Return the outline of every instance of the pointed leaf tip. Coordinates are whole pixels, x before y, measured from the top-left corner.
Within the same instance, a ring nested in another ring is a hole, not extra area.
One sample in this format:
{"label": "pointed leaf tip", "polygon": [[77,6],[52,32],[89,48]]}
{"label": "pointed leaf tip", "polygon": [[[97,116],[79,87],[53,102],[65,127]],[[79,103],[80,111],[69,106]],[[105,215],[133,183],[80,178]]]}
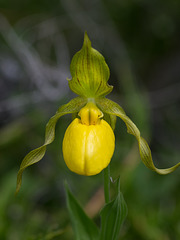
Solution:
{"label": "pointed leaf tip", "polygon": [[117,240],[120,232],[121,227],[127,215],[128,211],[126,203],[122,194],[120,190],[120,180],[118,177],[117,184],[117,192],[118,192],[116,197],[114,200],[107,204],[105,206],[102,210],[100,216],[101,214],[101,223],[100,240],[109,240],[109,239],[113,240]]}
{"label": "pointed leaf tip", "polygon": [[71,192],[68,187],[67,183],[65,183],[66,195],[66,200],[68,209],[71,220],[75,231],[76,239],[81,240],[99,240],[99,230],[97,226],[95,224],[86,214],[80,205]]}

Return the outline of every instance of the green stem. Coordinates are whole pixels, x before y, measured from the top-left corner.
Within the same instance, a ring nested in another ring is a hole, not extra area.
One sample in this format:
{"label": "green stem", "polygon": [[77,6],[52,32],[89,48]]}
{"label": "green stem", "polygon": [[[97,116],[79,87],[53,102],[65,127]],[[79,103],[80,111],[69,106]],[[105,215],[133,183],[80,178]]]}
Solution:
{"label": "green stem", "polygon": [[104,193],[105,201],[107,204],[110,200],[110,167],[108,164],[108,168],[107,166],[104,170]]}

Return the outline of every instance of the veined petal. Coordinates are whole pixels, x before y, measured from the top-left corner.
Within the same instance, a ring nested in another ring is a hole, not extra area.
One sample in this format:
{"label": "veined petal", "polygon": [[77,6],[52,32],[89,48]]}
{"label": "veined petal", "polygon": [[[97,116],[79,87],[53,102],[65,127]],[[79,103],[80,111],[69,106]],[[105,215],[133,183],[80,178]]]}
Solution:
{"label": "veined petal", "polygon": [[180,166],[180,162],[175,165],[172,167],[164,169],[160,169],[156,168],[153,162],[150,148],[149,148],[148,144],[145,139],[140,136],[140,132],[138,128],[137,127],[126,114],[122,108],[116,103],[106,98],[98,98],[100,99],[96,99],[96,103],[100,110],[105,113],[114,115],[121,118],[125,123],[126,124],[128,133],[134,135],[136,138],[138,142],[141,159],[146,166],[150,169],[158,173],[163,175],[168,174],[172,172]]}
{"label": "veined petal", "polygon": [[26,168],[31,165],[38,162],[42,159],[45,154],[46,150],[46,146],[53,142],[53,141],[55,137],[55,128],[56,124],[60,117],[67,114],[79,112],[80,109],[86,104],[86,100],[83,98],[78,97],[73,99],[68,103],[66,104],[61,106],[56,113],[49,121],[46,126],[45,139],[45,140],[44,144],[40,147],[36,149],[33,150],[26,155],[21,164],[20,167],[17,177],[17,180],[16,193],[18,193],[21,186],[22,178],[22,174],[25,169]]}

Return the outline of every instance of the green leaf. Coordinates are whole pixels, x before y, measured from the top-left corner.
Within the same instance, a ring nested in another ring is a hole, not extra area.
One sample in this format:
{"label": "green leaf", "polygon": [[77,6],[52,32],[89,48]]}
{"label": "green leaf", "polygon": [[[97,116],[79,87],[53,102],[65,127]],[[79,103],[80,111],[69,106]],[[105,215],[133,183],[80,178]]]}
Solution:
{"label": "green leaf", "polygon": [[103,56],[96,50],[91,47],[91,42],[88,37],[87,33],[85,33],[83,46],[81,50],[75,54],[72,60],[70,67],[72,78],[69,82],[69,86],[72,91],[79,95],[84,97],[91,98],[102,96],[104,96],[111,92],[113,87],[108,85],[107,83],[110,74],[109,69],[107,65]]}
{"label": "green leaf", "polygon": [[127,215],[127,206],[125,202],[122,194],[120,191],[120,179],[118,179],[118,192],[117,196],[114,200],[107,204],[105,206],[102,210],[101,213],[101,223],[100,240],[110,240],[108,239],[114,240],[118,239],[120,229]]}
{"label": "green leaf", "polygon": [[172,172],[180,166],[180,162],[175,165],[172,167],[164,169],[160,169],[156,168],[153,162],[152,158],[151,151],[145,139],[140,136],[140,132],[138,128],[136,126],[131,120],[125,113],[123,109],[116,103],[106,98],[98,98],[100,99],[96,99],[97,106],[104,112],[108,114],[111,114],[120,117],[125,123],[126,124],[128,133],[134,135],[136,138],[138,142],[141,159],[146,166],[150,169],[160,174],[165,175],[163,174],[168,174]]}
{"label": "green leaf", "polygon": [[66,189],[67,205],[71,220],[75,231],[76,239],[77,240],[98,240],[99,238],[99,230],[95,224],[85,213],[79,204],[70,191],[67,185],[68,184],[65,185]]}
{"label": "green leaf", "polygon": [[46,150],[46,146],[51,143],[52,143],[55,137],[55,127],[57,122],[60,117],[66,114],[78,112],[86,103],[86,100],[82,98],[78,97],[74,99],[73,99],[68,103],[60,107],[56,113],[49,121],[46,126],[45,139],[45,140],[44,144],[40,147],[34,150],[33,150],[26,155],[21,164],[20,167],[17,177],[17,180],[16,193],[18,193],[20,189],[22,180],[22,174],[25,169],[26,168],[31,165],[38,162],[42,159],[45,154]]}

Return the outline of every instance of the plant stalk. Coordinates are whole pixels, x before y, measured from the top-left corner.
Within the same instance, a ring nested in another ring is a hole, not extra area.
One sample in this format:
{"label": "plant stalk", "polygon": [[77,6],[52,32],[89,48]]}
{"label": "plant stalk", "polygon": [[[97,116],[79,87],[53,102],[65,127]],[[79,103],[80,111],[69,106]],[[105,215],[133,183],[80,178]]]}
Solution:
{"label": "plant stalk", "polygon": [[104,171],[104,191],[105,203],[109,203],[110,201],[110,165],[107,165],[109,166],[105,168]]}

